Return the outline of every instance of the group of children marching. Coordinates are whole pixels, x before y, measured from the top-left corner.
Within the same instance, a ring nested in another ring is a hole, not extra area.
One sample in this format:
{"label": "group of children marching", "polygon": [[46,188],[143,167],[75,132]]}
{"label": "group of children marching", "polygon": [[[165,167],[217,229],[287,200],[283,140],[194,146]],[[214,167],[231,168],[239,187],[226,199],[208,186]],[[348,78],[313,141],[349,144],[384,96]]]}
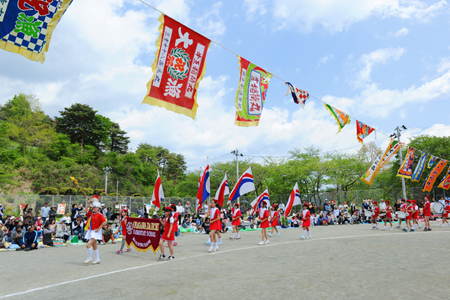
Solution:
{"label": "group of children marching", "polygon": [[[99,202],[94,202],[92,206],[86,215],[89,219],[87,226],[86,238],[88,241],[87,246],[88,257],[84,263],[87,264],[99,264],[100,260],[96,241],[101,239],[101,229],[106,224],[106,220],[99,210],[101,206]],[[163,208],[164,214],[161,223],[164,227],[164,231],[161,237],[159,246],[161,254],[159,260],[165,259],[165,246],[169,248],[170,254],[168,258],[170,260],[174,259],[174,250],[173,246],[177,246],[176,239],[178,232],[178,221],[179,215],[176,211],[176,204]],[[278,218],[277,205],[272,205],[270,213],[267,209],[267,203],[264,199],[261,203],[261,207],[258,211],[262,236],[262,240],[257,245],[266,245],[270,243],[269,238],[277,231],[276,237],[281,235],[277,228],[278,224]],[[220,218],[220,206],[216,200],[212,200],[207,215],[211,219],[210,228],[209,241],[205,243],[210,245],[209,252],[215,252],[219,250],[219,244],[223,244],[220,233],[222,226]],[[419,217],[419,208],[415,200],[409,200],[401,199],[400,211],[398,228],[401,228],[402,221],[405,220],[406,226],[403,230],[405,232],[414,232],[416,224],[420,229],[421,227],[418,221]],[[384,231],[388,222],[390,225],[390,230],[393,230],[392,217],[394,212],[389,200],[385,200],[381,210],[376,200],[373,202],[374,206],[371,221],[373,225],[372,229],[378,229],[378,216],[384,215]],[[311,239],[311,234],[310,230],[311,222],[311,216],[308,203],[304,203],[302,213],[302,222],[303,234],[300,239]],[[235,203],[231,209],[232,213],[232,218],[233,236],[229,239],[236,240],[241,239],[239,232],[239,227],[241,224],[241,212],[239,208],[239,204]],[[121,224],[115,233],[118,233],[121,227],[123,236],[121,248],[116,252],[119,254],[123,253],[126,237],[126,221],[128,214],[128,210],[121,210]],[[431,211],[430,197],[426,195],[423,210],[423,214],[425,222],[425,227],[424,231],[431,231],[430,223]],[[447,220],[450,209],[449,200],[445,200],[446,205],[442,217],[442,226],[446,223],[450,225]],[[95,260],[92,262],[92,251],[95,255]],[[272,228],[271,232],[267,233],[268,227]],[[127,252],[132,251],[128,247]],[[90,200],[87,206],[89,208]]]}
{"label": "group of children marching", "polygon": [[[421,226],[419,220],[419,207],[416,200],[405,199],[401,199],[400,212],[398,215],[399,223],[397,228],[401,228],[402,221],[405,221],[406,227],[401,231],[408,232],[415,232],[416,224],[420,230]],[[383,210],[378,207],[377,200],[373,202],[374,207],[372,211],[371,224],[372,222],[372,229],[378,229],[378,217],[383,213],[384,221],[384,231],[388,222],[390,225],[390,230],[393,230],[392,217],[394,211],[389,200],[386,200]],[[431,211],[430,197],[428,195],[424,197],[423,214],[425,225],[424,231],[431,231],[430,221]],[[445,223],[449,224],[447,220],[450,209],[449,200],[445,200],[445,207],[442,216],[442,221],[441,228]]]}

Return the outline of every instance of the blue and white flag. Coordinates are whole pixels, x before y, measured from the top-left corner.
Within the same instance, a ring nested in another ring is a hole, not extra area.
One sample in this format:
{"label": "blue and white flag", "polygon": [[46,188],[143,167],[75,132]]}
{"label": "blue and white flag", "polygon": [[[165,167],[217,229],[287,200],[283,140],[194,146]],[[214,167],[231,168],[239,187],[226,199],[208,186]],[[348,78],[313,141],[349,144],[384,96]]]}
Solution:
{"label": "blue and white flag", "polygon": [[308,92],[303,90],[299,89],[288,82],[286,82],[286,84],[288,87],[287,93],[286,94],[287,96],[290,92],[292,96],[295,103],[298,104],[301,102],[302,104],[302,108],[304,108],[306,100],[309,99],[310,95]]}

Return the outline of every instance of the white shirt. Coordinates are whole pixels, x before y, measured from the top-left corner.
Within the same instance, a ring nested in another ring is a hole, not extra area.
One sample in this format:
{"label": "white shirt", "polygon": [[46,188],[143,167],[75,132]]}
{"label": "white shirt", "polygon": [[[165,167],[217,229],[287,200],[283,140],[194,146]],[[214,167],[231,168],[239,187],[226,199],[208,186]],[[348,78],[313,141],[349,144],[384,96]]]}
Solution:
{"label": "white shirt", "polygon": [[176,212],[180,213],[178,214],[184,213],[184,207],[180,205],[181,206],[176,206]]}
{"label": "white shirt", "polygon": [[203,207],[204,214],[205,213],[209,212],[208,211],[208,206],[206,203]]}

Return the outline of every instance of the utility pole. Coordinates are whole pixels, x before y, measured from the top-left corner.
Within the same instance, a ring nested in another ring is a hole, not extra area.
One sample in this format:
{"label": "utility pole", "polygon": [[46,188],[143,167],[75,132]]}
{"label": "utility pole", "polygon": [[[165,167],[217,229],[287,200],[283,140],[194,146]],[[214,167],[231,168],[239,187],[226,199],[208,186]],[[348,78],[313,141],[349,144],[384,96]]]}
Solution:
{"label": "utility pole", "polygon": [[105,171],[105,192],[107,195],[107,187],[108,177],[108,173],[111,173],[112,171],[112,167],[109,166],[104,168],[103,169],[104,173]]}
{"label": "utility pole", "polygon": [[119,183],[117,180],[116,187],[116,203],[118,200],[118,189]]}
{"label": "utility pole", "polygon": [[[396,137],[398,140],[399,145],[400,143],[401,131],[407,129],[403,124],[401,127],[399,126],[396,127],[396,135],[395,133],[392,135],[390,136]],[[405,199],[407,198],[406,191],[405,180],[402,176],[401,178],[402,184],[403,198]],[[400,148],[399,152],[400,158],[400,165],[402,164],[403,160],[402,154],[402,150]]]}
{"label": "utility pole", "polygon": [[[238,158],[239,156],[243,156],[243,154],[238,152],[240,151],[237,149],[234,150],[230,152],[236,156],[236,184],[238,183],[239,177],[239,169]],[[240,200],[238,197],[238,203],[240,206]]]}

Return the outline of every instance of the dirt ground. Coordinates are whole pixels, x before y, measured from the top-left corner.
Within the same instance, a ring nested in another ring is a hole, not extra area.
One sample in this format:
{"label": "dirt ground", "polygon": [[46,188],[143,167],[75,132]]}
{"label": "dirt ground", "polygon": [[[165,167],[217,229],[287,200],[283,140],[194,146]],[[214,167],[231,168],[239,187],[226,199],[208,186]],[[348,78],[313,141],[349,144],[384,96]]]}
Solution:
{"label": "dirt ground", "polygon": [[191,233],[183,234],[179,239],[179,244],[175,248],[175,261],[158,261],[159,253],[155,254],[151,251],[143,253],[136,251],[119,255],[115,253],[120,244],[99,246],[101,265],[83,265],[87,253],[84,246],[71,246],[56,248],[48,248],[27,252],[4,252],[0,254],[1,277],[0,298],[29,299],[70,299],[82,297],[88,299],[115,299],[124,297],[128,299],[140,297],[158,299],[249,299],[253,298],[270,299],[446,299],[450,294],[448,265],[447,261],[450,256],[450,227],[441,228],[434,222],[432,232],[417,231],[413,233],[405,233],[397,229],[393,231],[372,231],[370,225],[352,225],[312,227],[312,240],[300,240],[302,229],[282,229],[280,237],[272,237],[269,245],[258,246],[261,236],[260,231],[243,232],[241,240],[229,240],[230,234],[225,234],[219,252],[208,253],[209,247],[204,244],[208,236]]}

